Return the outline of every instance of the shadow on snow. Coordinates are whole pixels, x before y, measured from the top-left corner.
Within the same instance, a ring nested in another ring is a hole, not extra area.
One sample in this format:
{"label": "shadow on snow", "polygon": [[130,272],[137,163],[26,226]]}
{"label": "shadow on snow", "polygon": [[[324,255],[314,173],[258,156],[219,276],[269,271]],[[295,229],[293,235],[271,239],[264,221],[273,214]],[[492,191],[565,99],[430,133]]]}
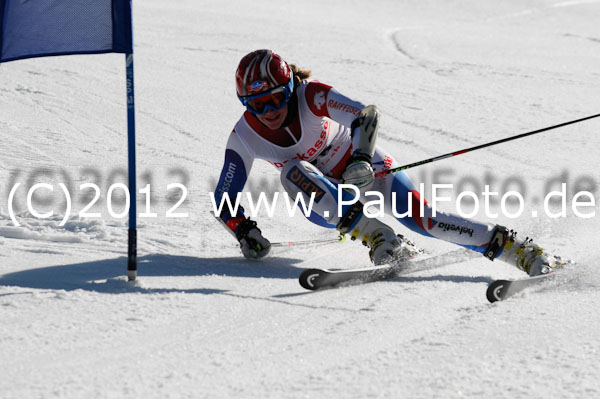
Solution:
{"label": "shadow on snow", "polygon": [[[181,292],[210,294],[224,292],[223,290],[205,289],[144,288],[135,283],[129,283],[125,281],[127,258],[121,257],[112,259],[94,261],[68,265],[61,265],[25,270],[0,276],[0,286],[15,286],[38,289],[71,290],[80,289],[105,293],[125,293],[129,292],[156,293]],[[259,261],[250,261],[239,257],[221,258],[202,258],[156,254],[138,258],[138,274],[139,278],[160,276],[171,277],[221,275],[238,277],[288,279],[297,278],[302,270],[292,265],[303,260],[277,257],[272,257]]]}

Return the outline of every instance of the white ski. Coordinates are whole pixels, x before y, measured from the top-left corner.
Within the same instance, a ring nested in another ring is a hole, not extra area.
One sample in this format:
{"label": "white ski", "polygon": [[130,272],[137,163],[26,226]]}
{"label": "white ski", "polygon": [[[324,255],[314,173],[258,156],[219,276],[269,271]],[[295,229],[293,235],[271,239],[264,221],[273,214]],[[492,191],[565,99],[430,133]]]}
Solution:
{"label": "white ski", "polygon": [[304,270],[299,277],[299,282],[301,286],[309,290],[316,290],[322,288],[329,288],[344,285],[348,285],[359,284],[390,279],[398,276],[426,270],[464,261],[473,258],[473,252],[462,249],[423,259],[418,256],[413,260],[406,260],[393,262],[389,264],[374,266],[358,269],[336,270],[331,270],[319,268],[312,268]]}

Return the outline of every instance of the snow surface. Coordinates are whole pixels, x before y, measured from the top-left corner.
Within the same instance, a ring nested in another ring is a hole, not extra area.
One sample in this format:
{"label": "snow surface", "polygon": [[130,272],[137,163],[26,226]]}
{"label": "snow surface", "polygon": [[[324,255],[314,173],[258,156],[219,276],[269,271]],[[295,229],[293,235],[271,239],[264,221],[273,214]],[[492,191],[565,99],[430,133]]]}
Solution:
{"label": "snow surface", "polygon": [[[308,248],[275,249],[271,257],[261,262],[244,261],[228,233],[210,216],[209,192],[218,178],[228,133],[243,110],[234,93],[233,73],[241,56],[256,48],[272,48],[289,61],[312,70],[314,77],[365,103],[376,103],[383,111],[380,140],[403,164],[600,112],[600,1],[509,0],[505,1],[376,1],[228,2],[144,0],[134,3],[136,89],[139,189],[152,182],[151,210],[158,218],[139,218],[139,279],[134,285],[125,282],[126,219],[109,216],[106,195],[110,185],[127,180],[124,57],[119,54],[59,57],[19,61],[0,65],[0,208],[0,398],[452,398],[600,398],[600,279],[598,275],[600,216],[579,218],[569,209],[574,192],[589,189],[598,203],[600,120],[592,120],[418,168],[408,172],[416,182],[454,183],[481,192],[485,182],[501,194],[514,188],[525,192],[525,213],[519,218],[500,217],[493,220],[534,238],[546,248],[578,263],[543,288],[492,306],[485,299],[486,284],[497,278],[519,278],[523,273],[506,264],[476,258],[389,281],[308,293],[298,285],[297,276],[306,267],[352,268],[368,265],[367,249],[354,242]],[[272,241],[333,237],[334,233],[312,225],[299,215],[289,218],[280,205],[275,218],[259,217],[259,225]],[[562,182],[568,182],[567,217],[551,218],[543,215],[542,197]],[[256,162],[249,188],[281,191],[277,171],[265,162]],[[49,219],[36,218],[26,207],[26,188],[38,182],[53,184],[55,190],[40,189],[34,197],[37,212],[55,211]],[[394,224],[433,256],[453,250],[454,246],[416,235]],[[94,198],[92,189],[77,190],[85,182],[97,183],[103,195],[89,211],[102,213],[100,218],[78,218],[77,213]],[[186,202],[175,211],[189,213],[185,218],[167,218],[164,213],[177,202],[179,190],[166,188],[168,183],[182,183],[188,188]],[[74,194],[71,218],[61,227],[65,206],[60,182]],[[8,208],[10,189],[20,182],[14,201],[19,228],[11,221]],[[123,209],[122,192],[115,189],[112,206],[117,213]]]}

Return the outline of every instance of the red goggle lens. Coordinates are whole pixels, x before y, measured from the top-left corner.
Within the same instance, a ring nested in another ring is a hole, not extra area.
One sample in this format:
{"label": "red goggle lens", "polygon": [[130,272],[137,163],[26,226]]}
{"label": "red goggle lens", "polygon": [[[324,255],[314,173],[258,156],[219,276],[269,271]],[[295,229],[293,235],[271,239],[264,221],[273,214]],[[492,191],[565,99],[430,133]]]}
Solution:
{"label": "red goggle lens", "polygon": [[286,95],[283,91],[279,91],[279,92],[267,94],[248,101],[247,105],[251,108],[258,113],[264,113],[267,106],[275,110],[281,109],[286,103]]}

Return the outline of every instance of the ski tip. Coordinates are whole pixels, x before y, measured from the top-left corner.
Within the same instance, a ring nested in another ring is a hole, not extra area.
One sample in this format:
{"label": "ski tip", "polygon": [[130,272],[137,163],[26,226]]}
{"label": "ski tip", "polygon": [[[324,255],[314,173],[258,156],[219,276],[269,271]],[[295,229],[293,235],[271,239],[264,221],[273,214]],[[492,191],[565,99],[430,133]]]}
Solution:
{"label": "ski tip", "polygon": [[492,303],[503,300],[506,292],[505,287],[510,281],[504,280],[496,280],[489,285],[487,289],[486,295],[489,302]]}
{"label": "ski tip", "polygon": [[318,288],[314,282],[324,271],[317,269],[307,269],[303,271],[299,277],[299,282],[302,287],[309,290],[317,290]]}

